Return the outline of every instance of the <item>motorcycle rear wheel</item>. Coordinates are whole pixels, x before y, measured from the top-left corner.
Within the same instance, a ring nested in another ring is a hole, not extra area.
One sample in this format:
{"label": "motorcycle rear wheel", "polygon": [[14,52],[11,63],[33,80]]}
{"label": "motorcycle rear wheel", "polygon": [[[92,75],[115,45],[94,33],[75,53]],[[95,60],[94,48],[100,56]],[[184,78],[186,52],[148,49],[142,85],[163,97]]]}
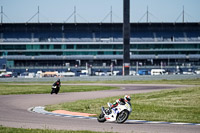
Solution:
{"label": "motorcycle rear wheel", "polygon": [[122,111],[118,116],[116,120],[117,122],[118,123],[123,123],[128,119],[129,113],[127,110]]}
{"label": "motorcycle rear wheel", "polygon": [[106,121],[105,116],[104,118],[104,113],[102,112],[97,119],[99,123],[100,122],[102,123]]}

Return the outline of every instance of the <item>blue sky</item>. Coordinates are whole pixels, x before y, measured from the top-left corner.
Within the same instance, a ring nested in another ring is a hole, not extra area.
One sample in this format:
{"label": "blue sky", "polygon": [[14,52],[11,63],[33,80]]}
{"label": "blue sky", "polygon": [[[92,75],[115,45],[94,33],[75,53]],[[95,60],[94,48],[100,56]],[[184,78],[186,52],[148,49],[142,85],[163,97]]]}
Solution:
{"label": "blue sky", "polygon": [[[122,11],[123,5],[123,0],[0,0],[0,6],[3,6],[4,12],[8,18],[4,16],[4,22],[27,22],[37,11],[38,5],[40,8],[40,22],[62,22],[66,21],[73,12],[75,5],[77,12],[77,22],[110,22],[110,17],[105,18],[109,13],[112,5],[113,16],[112,18],[113,22],[122,22],[123,15]],[[149,22],[180,22],[182,21],[181,17],[177,19],[180,15],[184,5],[185,11],[185,22],[200,22],[200,0],[131,0],[131,6],[130,22],[146,22],[146,16],[143,16],[147,10],[147,5],[150,13],[149,16]],[[30,20],[30,22],[37,22],[37,16]],[[74,22],[73,16],[66,22]]]}

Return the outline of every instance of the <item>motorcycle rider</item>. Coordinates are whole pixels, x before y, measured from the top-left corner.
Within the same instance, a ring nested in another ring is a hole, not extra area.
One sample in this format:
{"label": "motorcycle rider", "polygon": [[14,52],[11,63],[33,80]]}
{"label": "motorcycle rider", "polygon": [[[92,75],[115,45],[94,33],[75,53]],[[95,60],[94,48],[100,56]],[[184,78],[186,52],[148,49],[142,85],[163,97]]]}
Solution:
{"label": "motorcycle rider", "polygon": [[109,108],[107,108],[101,107],[101,113],[97,119],[97,121],[102,123],[106,121],[114,122],[115,120],[118,123],[124,123],[128,118],[132,111],[132,107],[130,102],[131,98],[129,95],[125,95],[124,98],[119,98],[121,99],[116,100],[115,104],[114,102],[113,104],[108,102],[107,104]]}
{"label": "motorcycle rider", "polygon": [[51,94],[55,93],[56,94],[59,92],[61,85],[60,79],[59,79],[52,85],[52,89]]}
{"label": "motorcycle rider", "polygon": [[131,98],[129,95],[125,95],[124,98],[119,98],[121,99],[115,100],[117,101],[113,103],[109,108],[110,109],[105,110],[105,113],[109,115],[112,111],[111,110],[116,107],[120,104],[120,105],[124,105],[128,102],[130,102]]}
{"label": "motorcycle rider", "polygon": [[112,104],[111,109],[117,107],[119,104],[124,105],[126,102],[130,102],[131,98],[129,95],[125,95],[124,98],[120,98],[119,100],[115,100],[117,101]]}

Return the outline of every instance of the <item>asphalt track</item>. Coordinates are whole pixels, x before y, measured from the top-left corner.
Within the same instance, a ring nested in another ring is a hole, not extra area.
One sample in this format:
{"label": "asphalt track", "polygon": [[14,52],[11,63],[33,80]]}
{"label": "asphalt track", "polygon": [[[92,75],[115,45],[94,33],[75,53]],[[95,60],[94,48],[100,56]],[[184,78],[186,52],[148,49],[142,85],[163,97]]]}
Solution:
{"label": "asphalt track", "polygon": [[[65,117],[59,117],[40,114],[28,111],[28,108],[38,106],[43,106],[49,104],[55,104],[65,102],[69,102],[84,99],[91,99],[100,98],[119,95],[141,93],[148,92],[157,91],[165,89],[176,89],[180,87],[186,87],[179,85],[142,85],[138,84],[128,85],[108,85],[110,86],[119,86],[123,89],[115,90],[98,91],[90,92],[83,92],[65,93],[61,93],[57,95],[44,94],[24,95],[0,95],[0,124],[7,127],[28,128],[51,129],[77,130],[105,131],[114,132],[123,132],[142,133],[146,132],[155,133],[198,133],[200,132],[200,126],[194,125],[181,125],[159,124],[153,124],[138,122],[130,122],[122,124],[112,123],[99,123],[95,120],[75,118]],[[94,85],[103,85],[101,84],[91,84]]]}

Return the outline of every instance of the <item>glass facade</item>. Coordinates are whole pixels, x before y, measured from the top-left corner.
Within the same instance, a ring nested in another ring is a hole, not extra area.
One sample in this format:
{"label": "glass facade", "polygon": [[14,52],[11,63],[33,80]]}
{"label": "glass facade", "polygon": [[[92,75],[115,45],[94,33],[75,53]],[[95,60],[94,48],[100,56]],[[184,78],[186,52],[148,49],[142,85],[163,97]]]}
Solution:
{"label": "glass facade", "polygon": [[200,49],[200,43],[198,44],[141,44],[143,45],[139,44],[135,44],[130,46],[130,48],[135,49],[177,49],[177,50],[181,49],[179,50],[184,49]]}
{"label": "glass facade", "polygon": [[[0,25],[0,57],[8,58],[7,62],[9,66],[52,66],[63,66],[63,64],[69,63],[74,65],[78,64],[83,66],[88,62],[94,65],[98,65],[102,66],[104,62],[108,66],[114,62],[115,65],[122,65],[123,47],[123,38],[122,23],[93,23],[89,24],[83,23],[78,24],[70,23],[65,24],[61,23],[49,24],[50,23],[10,24],[9,23]],[[130,46],[131,64],[135,65],[137,61],[142,63],[140,64],[151,64],[149,65],[159,64],[162,62],[172,62],[166,64],[177,64],[177,62],[191,63],[191,62],[195,63],[200,61],[200,25],[196,23],[131,23],[131,42]]]}
{"label": "glass facade", "polygon": [[[39,44],[16,45],[1,45],[0,43],[0,50],[1,56],[5,55],[5,51],[7,56],[8,55],[24,55],[28,56],[43,55],[122,55],[123,53],[123,45],[121,44],[57,44],[55,45],[51,44],[47,45]],[[130,47],[131,54],[137,55],[146,54],[154,55],[161,54],[187,54],[185,55],[192,54],[200,54],[200,44],[131,44]]]}

